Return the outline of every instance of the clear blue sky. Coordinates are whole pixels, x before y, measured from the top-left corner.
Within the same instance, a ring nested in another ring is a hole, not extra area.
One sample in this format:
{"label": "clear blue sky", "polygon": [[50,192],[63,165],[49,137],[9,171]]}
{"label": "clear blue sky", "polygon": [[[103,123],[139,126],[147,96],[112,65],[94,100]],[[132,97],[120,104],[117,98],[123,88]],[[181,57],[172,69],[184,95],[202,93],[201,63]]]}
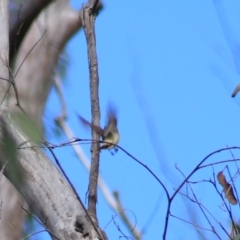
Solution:
{"label": "clear blue sky", "polygon": [[[105,8],[99,15],[96,22],[97,53],[99,62],[101,122],[104,126],[107,102],[112,100],[118,108],[119,129],[121,137],[119,145],[124,148],[154,171],[172,194],[184,178],[175,167],[176,163],[186,176],[206,155],[215,150],[228,146],[240,146],[240,95],[233,99],[231,94],[236,85],[240,83],[239,72],[240,14],[239,16],[240,2],[235,0],[229,1],[133,1],[105,1]],[[145,229],[144,240],[161,239],[165,219],[166,205],[166,197],[162,188],[149,173],[120,150],[114,157],[107,151],[101,153],[100,173],[112,191],[118,190],[125,209],[130,209],[129,216],[133,221],[132,211],[137,219],[136,226]],[[85,36],[81,30],[71,40],[66,47],[69,58],[69,64],[64,82],[64,94],[68,108],[68,121],[75,133],[76,138],[90,138],[90,132],[83,128],[77,120],[75,111],[90,120],[90,99]],[[80,195],[84,199],[88,184],[88,174],[76,157],[70,146],[56,150],[59,158]],[[194,186],[195,193],[207,209],[228,229],[228,215],[220,208],[222,201],[214,192],[210,184],[202,183]],[[197,207],[183,196],[179,195],[174,201],[171,213],[207,228],[210,228]],[[193,226],[170,217],[167,239],[202,239]],[[59,114],[59,103],[53,90],[46,108],[44,121],[48,124],[47,133],[50,141],[57,144],[65,140],[63,136],[57,138],[53,130],[53,118]],[[100,225],[103,229],[115,213],[108,207],[100,192],[97,206]],[[191,180],[196,181],[212,178],[212,168],[200,170]],[[112,222],[105,230],[110,240],[119,239],[120,234]],[[231,159],[230,151],[215,156],[207,162]],[[208,239],[215,239],[214,235],[208,231],[199,230]],[[74,0],[71,5],[76,9],[81,8],[81,2]],[[90,145],[83,145],[84,152],[90,157]],[[119,218],[118,223],[125,234],[130,236]],[[239,216],[239,207],[233,206],[235,217]],[[215,166],[215,172],[222,170],[225,165]],[[153,210],[155,214],[151,219],[151,223],[146,227]],[[232,173],[236,173],[236,167],[232,163]],[[220,226],[211,218],[218,231]],[[234,151],[236,159],[240,155],[239,151]],[[223,240],[228,237],[220,232]],[[38,239],[51,239],[47,237],[41,238],[39,234]],[[186,187],[180,191],[186,194]],[[235,184],[239,185],[239,177]]]}

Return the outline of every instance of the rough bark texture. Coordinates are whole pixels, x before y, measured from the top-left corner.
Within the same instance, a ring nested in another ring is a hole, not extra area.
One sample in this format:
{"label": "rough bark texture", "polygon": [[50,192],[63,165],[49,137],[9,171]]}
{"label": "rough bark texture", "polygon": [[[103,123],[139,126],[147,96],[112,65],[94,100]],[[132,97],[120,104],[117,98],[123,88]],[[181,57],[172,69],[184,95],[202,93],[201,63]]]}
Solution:
{"label": "rough bark texture", "polygon": [[22,228],[25,217],[26,216],[25,211],[22,210],[21,205],[27,208],[27,205],[25,201],[15,188],[9,181],[6,177],[2,176],[1,177],[1,183],[0,181],[1,189],[1,199],[2,203],[1,208],[0,230],[1,234],[1,240],[17,240],[21,239]]}
{"label": "rough bark texture", "polygon": [[[99,87],[98,64],[96,50],[95,25],[94,5],[96,1],[92,0],[90,6],[85,6],[81,15],[81,17],[83,24],[83,28],[86,36],[89,64],[89,69],[90,73],[89,80],[90,95],[91,103],[92,123],[96,126],[99,126],[100,117],[99,96],[98,97]],[[93,141],[91,149],[92,154],[91,159],[91,166],[89,178],[88,199],[88,209],[94,221],[98,222],[97,221],[96,205],[97,201],[97,186],[99,170],[99,143]],[[99,140],[100,136],[93,128],[92,131],[92,139]]]}
{"label": "rough bark texture", "polygon": [[[27,149],[22,149],[17,151],[17,161],[23,177],[21,186],[19,184],[11,173],[11,168],[6,167],[5,174],[20,192],[24,198],[42,222],[46,228],[48,230],[59,239],[82,239],[82,233],[75,231],[77,218],[83,219],[84,225],[83,229],[88,229],[86,239],[91,239],[95,235],[94,230],[91,224],[88,220],[88,218],[81,202],[79,202],[75,194],[70,186],[59,171],[49,159],[44,155],[42,151],[38,149],[29,148]],[[3,130],[6,125],[9,132],[12,136],[17,146],[29,140],[25,135],[8,116],[3,110],[1,116],[2,120],[1,125],[0,136],[1,142],[3,138]],[[11,161],[3,154],[1,154],[0,163],[1,168],[7,161]],[[2,143],[0,146],[0,151],[5,153],[6,149],[2,149]],[[31,142],[26,144],[31,146]]]}
{"label": "rough bark texture", "polygon": [[[42,12],[30,28],[30,30],[25,38],[23,43],[19,50],[15,66],[15,73],[21,65],[21,67],[15,79],[22,107],[37,125],[41,128],[41,120],[43,113],[46,100],[49,93],[49,90],[52,84],[51,78],[61,50],[71,35],[72,36],[81,26],[79,15],[79,13],[72,10],[69,6],[68,2],[64,0],[58,0],[50,5],[46,10]],[[11,109],[14,107],[16,102],[15,94],[12,89],[9,101]],[[22,64],[23,60],[32,48],[33,49]],[[38,41],[38,44],[33,48],[33,47]],[[15,107],[14,111],[18,109]]]}
{"label": "rough bark texture", "polygon": [[[1,179],[0,184],[0,203],[1,201],[0,210],[0,219],[1,239],[3,240],[16,239],[20,237],[20,230],[19,221],[16,221],[16,216],[22,211],[19,211],[19,207],[20,206],[16,207],[17,201],[21,202],[23,201],[19,194],[4,176],[2,176],[2,171],[0,174]],[[8,79],[9,73],[7,66],[8,60],[9,44],[8,33],[8,0],[4,0],[0,2],[0,31],[1,35],[0,42],[0,77]],[[2,102],[4,94],[6,87],[10,84],[5,81],[1,80],[0,83],[0,92],[1,110],[5,109],[5,102]],[[1,142],[3,139],[1,136]]]}
{"label": "rough bark texture", "polygon": [[[79,18],[79,13],[72,10],[69,6],[68,2],[64,0],[58,0],[48,6],[46,10],[41,13],[28,32],[18,52],[15,65],[15,73],[17,72],[20,65],[21,67],[15,79],[19,95],[20,104],[37,126],[41,130],[41,118],[44,110],[44,106],[51,86],[51,77],[60,52],[62,48],[69,38],[72,35],[78,30],[81,25]],[[59,171],[45,155],[40,149],[25,149],[17,150],[19,163],[24,177],[24,184],[20,187],[18,183],[11,177],[10,170],[6,168],[5,174],[20,192],[48,230],[60,239],[84,239],[93,239],[102,233],[96,233],[96,230],[90,222],[82,205],[78,200],[72,189]],[[23,213],[18,203],[23,201],[17,192],[5,186],[6,179],[2,179],[1,184],[1,194],[4,211],[2,211],[0,228],[1,236],[1,240],[19,239],[19,226],[22,221],[13,221],[19,216],[19,211]],[[29,140],[16,124],[11,119],[7,113],[12,113],[21,111],[15,105],[16,101],[15,92],[11,89],[8,101],[8,107],[7,109],[4,101],[1,105],[0,110],[1,123],[0,142],[4,142],[3,130],[6,126],[17,144],[21,144],[25,141]],[[0,43],[0,77],[8,79],[8,48],[8,13],[7,0],[0,1],[0,30],[1,34]],[[0,100],[2,100],[10,83],[2,80],[0,82]],[[0,156],[0,166],[1,168],[9,158]],[[23,60],[37,41],[40,41],[33,49],[21,66]],[[4,151],[3,146],[0,144],[0,151]],[[8,212],[9,219],[4,214]],[[4,238],[3,228],[5,231],[6,237]],[[8,223],[10,218],[12,224]],[[43,39],[39,40],[43,35]]]}

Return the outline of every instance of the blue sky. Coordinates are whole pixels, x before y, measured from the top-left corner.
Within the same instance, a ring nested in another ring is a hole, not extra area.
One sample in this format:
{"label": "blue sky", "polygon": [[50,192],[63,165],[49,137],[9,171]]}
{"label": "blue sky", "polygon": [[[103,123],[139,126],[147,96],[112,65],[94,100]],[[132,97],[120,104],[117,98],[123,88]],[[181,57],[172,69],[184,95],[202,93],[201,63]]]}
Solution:
{"label": "blue sky", "polygon": [[[186,176],[208,154],[218,149],[228,146],[240,146],[240,95],[233,99],[231,95],[236,85],[240,83],[239,72],[239,52],[240,32],[239,1],[197,1],[106,1],[104,9],[99,15],[96,22],[97,53],[99,61],[101,124],[105,125],[106,108],[109,101],[113,102],[118,109],[118,120],[121,137],[119,145],[148,166],[162,180],[171,195],[184,178],[175,167],[177,165]],[[137,219],[136,226],[145,231],[142,239],[161,239],[163,230],[167,202],[163,189],[149,173],[121,151],[113,156],[107,151],[102,151],[101,156],[100,173],[112,191],[119,191],[122,202],[130,219]],[[83,128],[76,117],[75,111],[90,120],[90,94],[89,90],[86,42],[84,34],[80,30],[65,47],[69,58],[67,73],[63,83],[64,95],[68,109],[68,123],[78,138],[90,138],[90,132]],[[55,150],[61,162],[80,195],[84,199],[88,184],[88,173],[76,157],[70,146]],[[193,186],[200,202],[228,229],[229,221],[227,213],[221,208],[222,202],[209,183],[200,183]],[[183,195],[178,195],[173,203],[171,213],[204,227],[210,228],[198,208]],[[44,119],[47,126],[47,136],[50,141],[57,144],[65,140],[64,135],[55,136],[53,119],[59,114],[60,109],[58,100],[53,89],[48,102]],[[170,217],[167,239],[194,239],[201,239],[194,226]],[[115,214],[108,206],[99,191],[98,212],[100,225],[103,229]],[[190,180],[195,181],[212,179],[212,168],[207,168],[196,173]],[[110,240],[119,239],[120,234],[112,222],[105,230]],[[218,161],[232,158],[230,152],[226,151],[212,157],[208,162]],[[210,231],[199,230],[208,239],[218,239]],[[126,235],[131,236],[119,218],[117,222]],[[223,238],[227,238],[212,217],[212,222]],[[71,1],[73,8],[79,9],[82,3],[78,1]],[[81,146],[90,158],[90,146],[85,144]],[[237,171],[236,164],[228,164],[233,174]],[[225,165],[216,165],[215,173],[223,169]],[[239,208],[234,206],[234,217],[239,216]],[[50,239],[49,237],[39,235],[37,239]],[[239,157],[239,151],[234,151],[235,158]],[[180,192],[186,194],[185,186]],[[239,177],[234,182],[239,185]]]}

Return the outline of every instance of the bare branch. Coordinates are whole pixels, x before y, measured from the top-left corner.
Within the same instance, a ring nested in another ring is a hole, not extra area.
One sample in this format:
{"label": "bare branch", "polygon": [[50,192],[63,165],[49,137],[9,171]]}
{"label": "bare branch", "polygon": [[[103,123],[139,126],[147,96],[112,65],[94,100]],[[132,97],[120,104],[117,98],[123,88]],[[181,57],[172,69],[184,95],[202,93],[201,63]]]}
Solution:
{"label": "bare branch", "polygon": [[[90,92],[91,104],[92,122],[94,126],[99,126],[100,116],[100,112],[98,90],[99,83],[98,68],[98,63],[96,49],[95,24],[95,14],[94,16],[93,11],[98,1],[92,0],[86,5],[84,7],[80,17],[83,24],[83,27],[86,38],[87,44],[90,77],[89,82],[90,80]],[[88,198],[88,209],[94,220],[97,222],[96,210],[97,194],[97,186],[99,170],[99,143],[93,142],[91,150],[92,154],[91,166],[89,179]],[[96,131],[92,131],[92,140],[99,140],[100,136]]]}

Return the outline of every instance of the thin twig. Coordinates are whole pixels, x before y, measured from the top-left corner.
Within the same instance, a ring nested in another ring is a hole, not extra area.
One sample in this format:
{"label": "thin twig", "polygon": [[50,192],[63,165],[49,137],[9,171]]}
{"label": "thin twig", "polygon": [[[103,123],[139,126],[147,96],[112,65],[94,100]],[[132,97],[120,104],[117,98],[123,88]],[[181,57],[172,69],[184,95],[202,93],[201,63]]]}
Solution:
{"label": "thin twig", "polygon": [[198,165],[197,163],[197,165],[183,181],[176,190],[170,198],[168,204],[166,212],[166,217],[165,224],[163,232],[163,239],[166,239],[167,230],[168,226],[169,216],[171,203],[177,194],[183,186],[189,179],[201,166],[207,159],[214,155],[223,151],[229,151],[231,149],[240,149],[240,147],[234,146],[235,147],[230,147],[222,148],[218,150],[214,151],[206,156],[203,160],[202,159]]}
{"label": "thin twig", "polygon": [[80,198],[75,188],[65,172],[62,167],[52,148],[48,148],[53,156],[58,166],[62,172],[64,176],[70,185],[78,200],[81,205],[83,210],[84,210],[87,217],[91,223],[93,227],[98,235],[98,237],[102,236],[102,233],[101,233],[96,225],[91,218]]}
{"label": "thin twig", "polygon": [[[42,221],[40,221],[29,211],[20,203],[18,201],[18,203],[25,212],[26,212],[34,219],[42,226],[44,227],[44,225],[40,222]],[[54,237],[58,240],[61,240],[59,238],[52,233],[47,229],[45,230],[40,230],[43,231],[47,231],[50,235]],[[38,232],[32,234],[29,236],[34,235],[38,233]],[[27,239],[27,237],[30,237],[28,236],[22,239]]]}
{"label": "thin twig", "polygon": [[[121,213],[121,212],[123,208],[120,202],[116,201],[116,200],[106,184],[99,174],[98,183],[98,185],[102,193],[109,205],[113,208],[116,213]],[[64,132],[68,139],[72,139],[76,140],[71,129],[68,125],[65,120],[64,114],[61,113],[59,117],[56,118],[56,121],[61,128],[63,132]],[[81,159],[81,161],[87,170],[90,171],[90,162],[87,157],[84,153],[80,146],[81,145],[71,144],[74,150],[78,157],[78,159]],[[130,224],[131,227],[129,229],[132,233],[140,239],[141,233],[139,229],[136,226],[132,227],[134,224],[133,225],[127,217],[127,219],[127,220]],[[120,214],[121,219],[123,217],[122,214]],[[57,147],[56,144],[55,147]]]}
{"label": "thin twig", "polygon": [[[195,199],[192,199],[188,196],[190,195],[186,195],[182,193],[181,194],[185,196],[193,202],[197,204],[199,207],[205,218],[212,229],[212,232],[220,239],[221,239],[217,232],[216,231],[210,220],[205,212],[203,208],[207,208],[203,206],[198,200],[195,193],[192,188],[188,181],[186,183],[188,184],[192,194],[194,198]],[[176,167],[178,171],[182,174],[185,179],[186,177],[182,171],[177,167]],[[212,214],[207,210],[210,215]]]}
{"label": "thin twig", "polygon": [[182,218],[174,215],[170,213],[171,218],[172,217],[180,220],[194,226],[195,228],[199,228],[204,230],[212,232],[212,229],[209,229],[201,226],[195,223],[193,223]]}

